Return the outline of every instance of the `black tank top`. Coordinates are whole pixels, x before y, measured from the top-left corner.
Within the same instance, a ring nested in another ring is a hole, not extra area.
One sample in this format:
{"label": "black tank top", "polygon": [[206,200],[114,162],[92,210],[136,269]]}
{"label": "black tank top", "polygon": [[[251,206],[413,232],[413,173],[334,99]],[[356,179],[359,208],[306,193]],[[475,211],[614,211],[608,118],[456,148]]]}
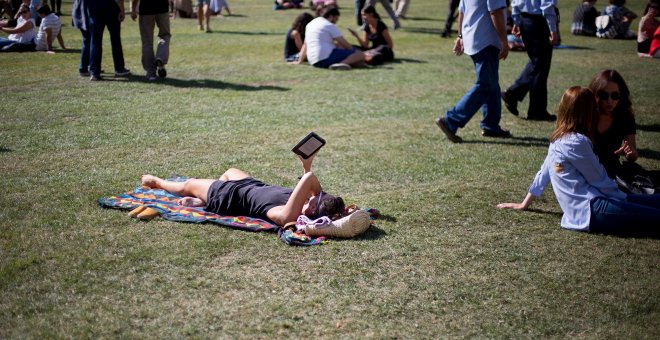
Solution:
{"label": "black tank top", "polygon": [[214,212],[222,215],[255,217],[272,222],[267,216],[267,211],[274,207],[285,205],[289,199],[293,190],[291,189],[266,184],[258,180],[249,177],[244,179],[235,181],[217,181],[213,183],[209,189],[207,205],[206,210]]}

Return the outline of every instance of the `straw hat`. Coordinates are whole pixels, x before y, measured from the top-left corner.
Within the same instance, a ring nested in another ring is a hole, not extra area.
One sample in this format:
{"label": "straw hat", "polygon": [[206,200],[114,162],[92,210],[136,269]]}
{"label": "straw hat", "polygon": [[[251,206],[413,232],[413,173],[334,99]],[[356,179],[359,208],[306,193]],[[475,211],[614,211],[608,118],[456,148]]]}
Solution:
{"label": "straw hat", "polygon": [[350,238],[358,235],[366,231],[369,227],[371,222],[368,213],[363,210],[357,210],[349,215],[332,222],[330,225],[320,227],[311,225],[305,226],[305,234],[312,236],[326,236],[346,238]]}

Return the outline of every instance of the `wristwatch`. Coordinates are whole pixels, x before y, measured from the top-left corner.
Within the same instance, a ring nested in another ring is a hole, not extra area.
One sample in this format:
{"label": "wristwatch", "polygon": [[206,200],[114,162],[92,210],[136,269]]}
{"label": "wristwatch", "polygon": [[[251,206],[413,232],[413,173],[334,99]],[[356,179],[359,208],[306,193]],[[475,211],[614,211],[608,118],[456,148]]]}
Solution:
{"label": "wristwatch", "polygon": [[463,38],[462,34],[459,33],[457,37],[459,39],[463,39]]}

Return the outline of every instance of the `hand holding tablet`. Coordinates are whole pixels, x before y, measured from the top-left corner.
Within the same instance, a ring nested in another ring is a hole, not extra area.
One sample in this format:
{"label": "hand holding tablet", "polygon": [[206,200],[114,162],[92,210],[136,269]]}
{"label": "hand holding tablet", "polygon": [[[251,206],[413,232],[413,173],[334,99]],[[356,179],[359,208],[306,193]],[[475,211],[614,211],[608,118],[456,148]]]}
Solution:
{"label": "hand holding tablet", "polygon": [[326,141],[314,132],[311,132],[306,136],[299,142],[293,147],[292,151],[304,159],[309,159],[313,155],[321,148],[326,144]]}

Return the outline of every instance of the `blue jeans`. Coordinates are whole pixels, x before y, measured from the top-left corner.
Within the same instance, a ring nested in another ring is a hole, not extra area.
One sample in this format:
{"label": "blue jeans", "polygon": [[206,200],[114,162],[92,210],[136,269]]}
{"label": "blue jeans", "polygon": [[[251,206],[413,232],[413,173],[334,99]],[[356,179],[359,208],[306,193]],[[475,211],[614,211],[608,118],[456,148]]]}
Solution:
{"label": "blue jeans", "polygon": [[90,64],[90,45],[91,35],[89,30],[81,30],[82,38],[82,44],[80,61],[79,70],[80,73],[84,73],[89,72]]}
{"label": "blue jeans", "polygon": [[485,130],[497,132],[501,131],[499,124],[501,116],[501,97],[498,77],[499,59],[499,49],[493,46],[488,46],[476,54],[471,56],[475,66],[476,76],[476,82],[473,86],[459,101],[453,108],[446,113],[446,120],[448,128],[454,133],[460,128],[464,127],[477,111],[481,108],[483,116],[481,123],[481,128]]}
{"label": "blue jeans", "polygon": [[628,195],[627,201],[621,201],[600,197],[593,198],[590,203],[591,213],[589,228],[590,232],[609,233],[637,233],[660,232],[660,194],[653,195]]}
{"label": "blue jeans", "polygon": [[108,10],[100,12],[90,13],[89,18],[89,22],[91,38],[90,51],[90,72],[95,75],[100,75],[101,69],[103,35],[105,27],[107,26],[110,36],[114,67],[115,71],[123,71],[125,67],[120,35],[119,6],[111,6]]}

